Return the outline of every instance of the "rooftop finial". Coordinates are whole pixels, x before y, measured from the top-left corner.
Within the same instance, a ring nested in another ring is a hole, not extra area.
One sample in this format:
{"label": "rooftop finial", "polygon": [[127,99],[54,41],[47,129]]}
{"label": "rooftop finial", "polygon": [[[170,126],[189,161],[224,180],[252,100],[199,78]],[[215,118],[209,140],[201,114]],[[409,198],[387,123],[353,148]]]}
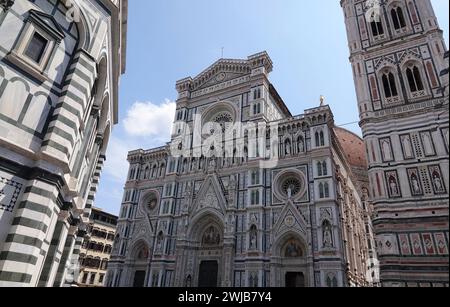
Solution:
{"label": "rooftop finial", "polygon": [[324,106],[325,102],[325,98],[322,94],[320,97],[320,105],[321,107]]}

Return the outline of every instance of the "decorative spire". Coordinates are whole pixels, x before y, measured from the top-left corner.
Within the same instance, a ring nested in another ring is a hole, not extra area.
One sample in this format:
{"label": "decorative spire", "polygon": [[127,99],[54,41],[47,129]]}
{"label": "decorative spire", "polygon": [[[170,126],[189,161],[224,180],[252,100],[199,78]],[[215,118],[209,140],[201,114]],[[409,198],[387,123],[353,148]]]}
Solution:
{"label": "decorative spire", "polygon": [[9,10],[13,5],[15,0],[0,0],[0,6],[4,8],[3,9],[5,12]]}

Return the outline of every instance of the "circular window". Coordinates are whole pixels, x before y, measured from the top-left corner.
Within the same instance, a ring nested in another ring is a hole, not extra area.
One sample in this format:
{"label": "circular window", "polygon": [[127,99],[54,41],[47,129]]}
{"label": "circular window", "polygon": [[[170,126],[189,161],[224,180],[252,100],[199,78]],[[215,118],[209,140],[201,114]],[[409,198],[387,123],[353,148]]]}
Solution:
{"label": "circular window", "polygon": [[145,198],[144,197],[143,205],[144,209],[148,212],[153,212],[156,208],[158,204],[158,198],[156,193],[152,192],[148,194],[147,194]]}
{"label": "circular window", "polygon": [[275,178],[274,181],[274,191],[277,196],[280,200],[293,199],[298,199],[302,197],[306,192],[306,180],[305,175],[301,172],[297,170],[290,170],[279,173]]}
{"label": "circular window", "polygon": [[302,183],[299,178],[293,177],[289,177],[285,179],[284,179],[281,186],[281,190],[285,196],[289,198],[297,196],[301,191],[302,185]]}

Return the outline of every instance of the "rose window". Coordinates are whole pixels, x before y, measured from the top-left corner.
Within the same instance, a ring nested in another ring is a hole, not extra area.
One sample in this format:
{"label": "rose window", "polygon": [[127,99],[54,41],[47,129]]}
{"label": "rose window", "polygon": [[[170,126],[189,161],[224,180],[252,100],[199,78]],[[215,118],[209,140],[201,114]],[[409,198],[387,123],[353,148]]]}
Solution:
{"label": "rose window", "polygon": [[287,179],[283,180],[281,186],[281,190],[285,196],[291,197],[295,197],[296,196],[301,192],[302,188],[302,183],[300,179],[293,177],[288,177]]}

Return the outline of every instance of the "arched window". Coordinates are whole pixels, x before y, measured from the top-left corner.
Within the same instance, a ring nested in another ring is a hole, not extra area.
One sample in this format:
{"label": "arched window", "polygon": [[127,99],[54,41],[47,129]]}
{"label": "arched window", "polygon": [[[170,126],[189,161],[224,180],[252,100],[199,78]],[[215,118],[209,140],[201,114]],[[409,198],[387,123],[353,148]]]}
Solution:
{"label": "arched window", "polygon": [[370,24],[371,26],[373,37],[377,37],[384,34],[384,29],[381,20],[378,21],[374,19]]}
{"label": "arched window", "polygon": [[325,161],[323,161],[322,164],[322,170],[323,176],[327,176],[328,174],[327,166],[327,162]]}
{"label": "arched window", "polygon": [[329,184],[327,183],[320,183],[319,186],[319,195],[320,199],[329,198],[330,196]]}
{"label": "arched window", "polygon": [[395,78],[392,72],[388,72],[390,73],[384,73],[382,77],[382,81],[386,98],[389,98],[398,96],[398,93],[396,85]]}
{"label": "arched window", "polygon": [[317,164],[317,173],[319,177],[322,176],[323,176],[322,164],[323,163],[319,162]]}
{"label": "arched window", "polygon": [[325,198],[329,198],[330,196],[329,185],[330,184],[326,183],[324,185]]}
{"label": "arched window", "polygon": [[316,132],[315,135],[315,139],[316,147],[321,147],[325,146],[325,135],[323,131],[321,130],[320,132]]}
{"label": "arched window", "polygon": [[412,93],[419,91],[423,91],[424,87],[422,79],[419,68],[415,65],[412,67],[408,67],[406,71],[407,78],[410,89]]}
{"label": "arched window", "polygon": [[406,27],[406,23],[402,8],[398,7],[396,8],[392,8],[391,11],[391,15],[395,31]]}

